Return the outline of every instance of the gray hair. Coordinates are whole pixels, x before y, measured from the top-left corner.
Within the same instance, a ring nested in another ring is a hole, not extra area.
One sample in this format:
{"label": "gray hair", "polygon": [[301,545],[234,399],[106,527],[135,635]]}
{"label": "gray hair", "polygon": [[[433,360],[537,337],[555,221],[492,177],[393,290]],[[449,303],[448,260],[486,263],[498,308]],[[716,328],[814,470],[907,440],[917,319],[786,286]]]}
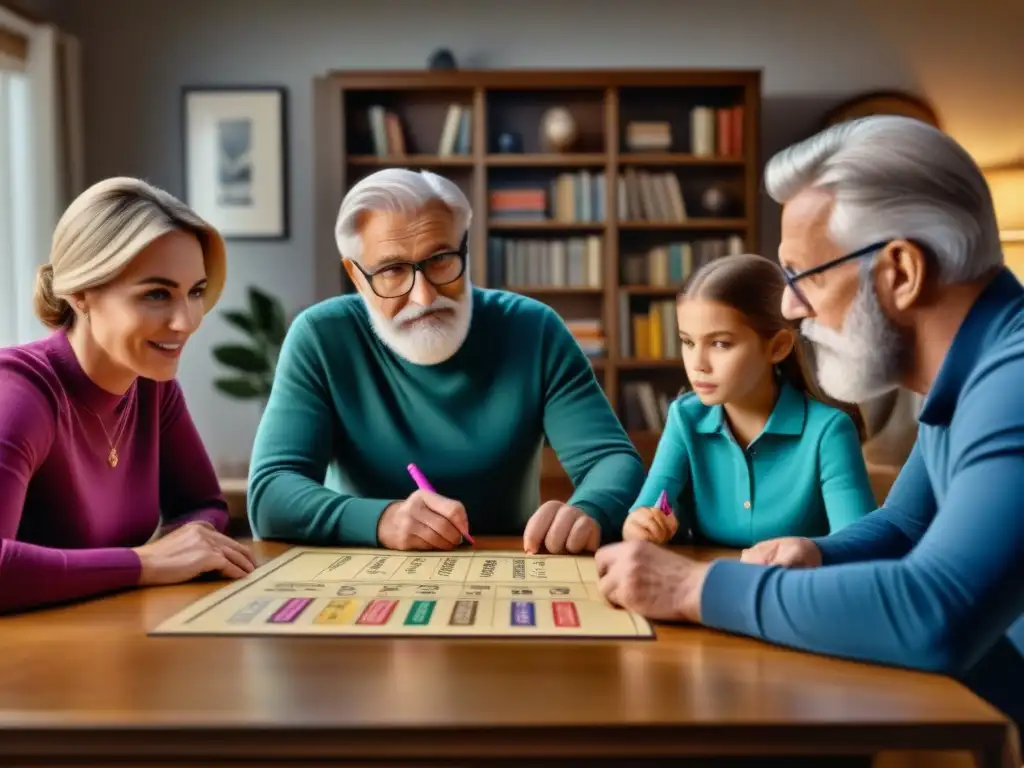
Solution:
{"label": "gray hair", "polygon": [[377,211],[386,211],[408,214],[421,209],[431,202],[442,202],[452,213],[459,238],[468,231],[472,215],[470,203],[460,188],[448,179],[428,171],[413,171],[402,168],[389,168],[375,172],[355,184],[346,195],[340,207],[335,229],[336,244],[342,257],[359,263],[362,253],[360,229],[365,214]]}
{"label": "gray hair", "polygon": [[851,251],[878,241],[905,239],[919,242],[937,258],[940,280],[947,283],[970,282],[1004,263],[990,190],[978,166],[965,150],[949,136],[929,124],[913,119],[895,116],[871,116],[836,125],[776,154],[765,167],[767,193],[777,202],[784,204],[804,189],[813,187],[829,191],[836,199],[829,226],[832,237],[843,248]]}

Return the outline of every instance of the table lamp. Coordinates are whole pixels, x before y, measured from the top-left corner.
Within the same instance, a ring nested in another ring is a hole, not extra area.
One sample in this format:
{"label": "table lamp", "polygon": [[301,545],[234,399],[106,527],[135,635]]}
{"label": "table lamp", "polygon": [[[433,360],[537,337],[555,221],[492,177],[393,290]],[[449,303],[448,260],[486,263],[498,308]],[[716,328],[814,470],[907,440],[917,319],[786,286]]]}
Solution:
{"label": "table lamp", "polygon": [[1024,158],[1013,162],[987,168],[983,172],[990,188],[1000,231],[1000,240],[1004,243],[1024,243]]}

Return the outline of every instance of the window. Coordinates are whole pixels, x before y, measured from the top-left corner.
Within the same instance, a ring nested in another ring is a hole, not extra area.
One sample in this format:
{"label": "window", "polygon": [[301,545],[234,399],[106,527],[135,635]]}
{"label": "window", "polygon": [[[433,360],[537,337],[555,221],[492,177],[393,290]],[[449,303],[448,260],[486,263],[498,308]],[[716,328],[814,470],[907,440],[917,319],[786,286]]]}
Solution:
{"label": "window", "polygon": [[22,72],[0,69],[0,347],[26,341],[38,335],[38,325],[32,313],[32,297],[37,259],[31,251],[31,223],[32,177],[29,171],[30,165],[29,137],[30,123],[29,91],[27,76]]}
{"label": "window", "polygon": [[38,267],[48,260],[51,239],[58,219],[69,201],[83,189],[80,93],[80,53],[77,40],[50,24],[33,24],[9,12],[0,3],[0,346],[23,343],[43,337],[48,331],[33,314],[33,294]]}

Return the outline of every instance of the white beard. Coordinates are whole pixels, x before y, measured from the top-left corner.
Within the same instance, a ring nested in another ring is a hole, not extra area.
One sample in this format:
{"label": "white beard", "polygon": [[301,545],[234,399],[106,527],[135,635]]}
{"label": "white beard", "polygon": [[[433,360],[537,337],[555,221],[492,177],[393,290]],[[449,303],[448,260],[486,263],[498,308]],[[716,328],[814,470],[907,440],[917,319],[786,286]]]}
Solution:
{"label": "white beard", "polygon": [[839,401],[854,404],[865,402],[897,388],[902,374],[907,348],[906,339],[884,314],[878,301],[873,284],[866,279],[862,284],[845,319],[842,331],[837,332],[812,320],[804,320],[801,324],[801,332],[814,346],[818,382],[824,392]]}
{"label": "white beard", "polygon": [[[468,334],[472,316],[472,287],[467,279],[463,296],[457,301],[438,295],[430,306],[409,303],[392,319],[385,318],[363,297],[374,332],[383,343],[399,356],[416,365],[436,365],[449,359],[460,349]],[[404,325],[421,317],[427,318],[410,326]],[[449,309],[451,313],[433,314],[440,309]]]}

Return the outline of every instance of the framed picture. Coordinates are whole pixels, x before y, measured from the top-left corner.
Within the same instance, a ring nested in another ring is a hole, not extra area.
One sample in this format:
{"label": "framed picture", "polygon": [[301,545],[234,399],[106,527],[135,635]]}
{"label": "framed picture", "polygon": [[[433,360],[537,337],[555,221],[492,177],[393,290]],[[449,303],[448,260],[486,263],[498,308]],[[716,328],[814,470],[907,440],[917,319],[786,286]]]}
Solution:
{"label": "framed picture", "polygon": [[186,202],[200,215],[217,228],[226,239],[256,240],[285,239],[289,236],[287,145],[287,101],[284,87],[185,87],[182,92],[183,104],[184,177]]}

